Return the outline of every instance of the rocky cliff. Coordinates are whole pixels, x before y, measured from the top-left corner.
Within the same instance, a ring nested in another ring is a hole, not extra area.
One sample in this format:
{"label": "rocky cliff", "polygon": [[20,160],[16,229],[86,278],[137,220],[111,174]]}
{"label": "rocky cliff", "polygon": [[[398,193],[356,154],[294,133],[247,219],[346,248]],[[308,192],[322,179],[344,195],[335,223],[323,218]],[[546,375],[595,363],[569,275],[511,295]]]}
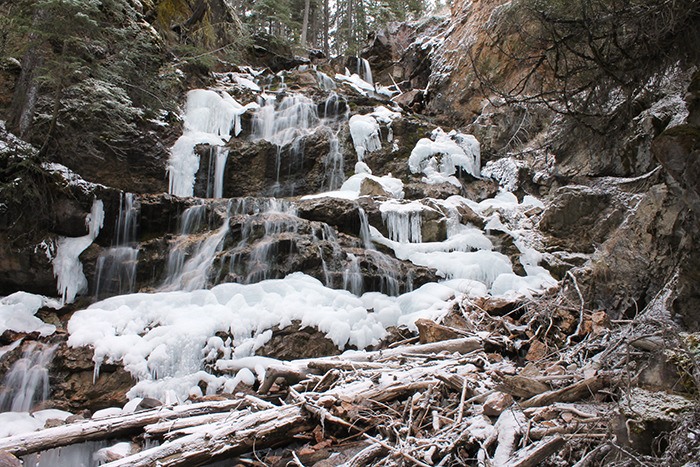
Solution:
{"label": "rocky cliff", "polygon": [[[281,370],[259,356],[282,360],[325,357],[349,349],[382,349],[420,338],[421,343],[478,337],[477,357],[436,355],[464,367],[417,376],[418,391],[390,395],[397,422],[409,425],[406,449],[375,445],[398,453],[396,461],[459,464],[469,458],[536,460],[540,448],[551,465],[562,465],[580,455],[590,463],[631,462],[641,455],[671,463],[692,459],[699,437],[683,446],[677,435],[687,428],[696,434],[697,342],[700,283],[696,266],[699,231],[700,76],[693,53],[677,46],[699,24],[697,7],[661,1],[668,35],[640,34],[639,66],[598,70],[618,55],[596,39],[585,44],[548,42],[561,31],[547,27],[560,2],[533,2],[551,10],[528,8],[529,2],[457,0],[448,13],[374,32],[360,57],[301,57],[257,43],[232,64],[223,56],[211,63],[173,58],[174,44],[202,41],[213,46],[234,42],[240,25],[227,2],[207,2],[203,12],[176,1],[119,2],[121,15],[108,9],[93,13],[106,25],[120,17],[126,31],[159,60],[143,71],[160,86],[133,91],[134,81],[108,78],[123,69],[117,51],[106,48],[87,76],[76,74],[58,84],[31,81],[31,68],[40,66],[32,55],[3,61],[0,80],[0,175],[0,291],[7,309],[26,318],[27,328],[2,327],[0,362],[6,375],[40,345],[49,350],[46,406],[77,412],[124,405],[128,398],[148,405],[233,397],[235,388],[258,389],[276,404],[284,397],[351,433],[341,420],[381,427],[374,435],[394,439],[376,414],[363,419],[357,396],[323,395],[337,384],[386,384],[374,361],[352,376],[287,362]],[[587,73],[559,77],[552,54],[560,45],[584,57]],[[539,438],[518,452],[507,441],[529,437],[512,427],[526,418]],[[40,98],[24,100],[19,110],[31,124],[20,126],[16,95],[33,88]],[[326,448],[323,436],[303,425],[304,436],[318,438],[307,461]],[[590,423],[592,437],[579,440],[572,425]],[[337,449],[361,464],[363,457],[341,442]],[[638,407],[668,394],[656,412]],[[620,22],[629,21],[642,11],[620,11]],[[598,425],[603,413],[615,418],[607,429]],[[571,404],[596,394],[582,409]],[[524,409],[505,410],[516,398]],[[28,300],[20,291],[47,296]],[[439,427],[452,425],[444,440]],[[260,401],[255,410],[274,410]],[[52,49],[41,60],[57,59]],[[624,399],[629,410],[613,407]],[[567,450],[554,455],[566,438]]]}

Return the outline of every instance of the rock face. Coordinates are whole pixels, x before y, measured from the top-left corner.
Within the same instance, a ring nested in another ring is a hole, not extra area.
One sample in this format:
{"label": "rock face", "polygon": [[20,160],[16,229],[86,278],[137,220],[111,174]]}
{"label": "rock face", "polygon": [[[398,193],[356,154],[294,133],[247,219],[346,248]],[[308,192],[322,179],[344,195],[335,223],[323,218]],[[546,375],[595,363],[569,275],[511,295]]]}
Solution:
{"label": "rock face", "polygon": [[289,361],[297,359],[310,358],[315,358],[339,354],[340,350],[322,333],[315,329],[301,326],[297,321],[290,326],[283,329],[272,329],[273,334],[271,339],[255,353],[260,355]]}
{"label": "rock face", "polygon": [[126,393],[133,385],[134,381],[130,374],[119,365],[101,365],[99,375],[95,379],[95,365],[90,352],[83,348],[70,348],[64,343],[59,346],[51,366],[56,370],[51,371],[51,405],[62,410],[76,411],[86,408],[93,412],[108,407],[121,407],[127,402]]}
{"label": "rock face", "polygon": [[554,202],[548,206],[542,215],[539,226],[545,233],[551,234],[562,247],[568,251],[591,253],[595,250],[595,245],[603,242],[608,236],[622,221],[622,213],[620,208],[616,207],[611,194],[604,191],[581,186],[567,186],[560,189],[553,194]]}

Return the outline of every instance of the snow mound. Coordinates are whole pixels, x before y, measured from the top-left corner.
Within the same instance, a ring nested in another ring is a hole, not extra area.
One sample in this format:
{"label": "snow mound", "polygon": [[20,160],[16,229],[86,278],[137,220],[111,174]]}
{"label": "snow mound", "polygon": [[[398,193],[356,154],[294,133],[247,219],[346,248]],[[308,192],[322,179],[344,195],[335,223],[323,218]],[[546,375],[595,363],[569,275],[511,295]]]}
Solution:
{"label": "snow mound", "polygon": [[47,324],[38,318],[34,316],[39,309],[45,306],[56,308],[60,305],[56,302],[45,297],[24,292],[16,292],[16,293],[0,299],[0,336],[7,330],[24,333],[30,333],[37,332],[42,336],[47,336],[53,334],[57,328],[53,325]]}

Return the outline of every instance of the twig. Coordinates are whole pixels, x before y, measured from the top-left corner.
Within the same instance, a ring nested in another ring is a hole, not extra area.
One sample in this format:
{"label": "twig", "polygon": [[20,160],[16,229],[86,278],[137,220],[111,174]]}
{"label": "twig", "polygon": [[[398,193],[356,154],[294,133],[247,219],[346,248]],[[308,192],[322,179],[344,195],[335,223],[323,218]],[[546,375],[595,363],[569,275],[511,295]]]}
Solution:
{"label": "twig", "polygon": [[292,455],[294,463],[299,467],[305,467],[303,463],[300,460],[296,452],[294,451],[292,451]]}
{"label": "twig", "polygon": [[455,422],[455,427],[461,424],[463,418],[467,386],[467,378],[463,376],[463,382],[457,418]]}
{"label": "twig", "polygon": [[363,434],[364,437],[369,440],[401,456],[419,466],[424,467],[433,467],[404,452],[378,439],[366,434]]}

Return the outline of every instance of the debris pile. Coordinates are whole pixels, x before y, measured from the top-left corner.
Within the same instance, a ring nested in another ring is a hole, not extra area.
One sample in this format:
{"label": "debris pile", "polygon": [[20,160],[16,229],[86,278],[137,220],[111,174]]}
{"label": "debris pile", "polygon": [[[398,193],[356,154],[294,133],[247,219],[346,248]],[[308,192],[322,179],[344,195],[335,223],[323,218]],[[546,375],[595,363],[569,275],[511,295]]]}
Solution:
{"label": "debris pile", "polygon": [[[252,356],[259,376],[252,387],[232,395],[207,396],[183,405],[148,407],[153,401],[111,416],[64,424],[50,423],[41,431],[0,439],[0,449],[18,457],[80,442],[99,440],[128,441],[128,448],[110,450],[107,466],[208,465],[225,459],[228,465],[315,465],[319,466],[408,465],[506,465],[515,466],[560,465],[643,464],[664,455],[669,464],[695,454],[700,447],[694,413],[697,376],[694,359],[700,346],[696,335],[669,338],[669,322],[654,315],[652,304],[634,320],[610,320],[604,311],[585,310],[577,301],[576,280],[570,276],[571,287],[526,302],[497,299],[459,300],[441,323],[419,319],[417,335],[370,352],[349,352],[336,356],[287,361]],[[682,422],[689,437],[685,445],[665,436]],[[219,361],[219,372],[239,370],[251,362]]]}

